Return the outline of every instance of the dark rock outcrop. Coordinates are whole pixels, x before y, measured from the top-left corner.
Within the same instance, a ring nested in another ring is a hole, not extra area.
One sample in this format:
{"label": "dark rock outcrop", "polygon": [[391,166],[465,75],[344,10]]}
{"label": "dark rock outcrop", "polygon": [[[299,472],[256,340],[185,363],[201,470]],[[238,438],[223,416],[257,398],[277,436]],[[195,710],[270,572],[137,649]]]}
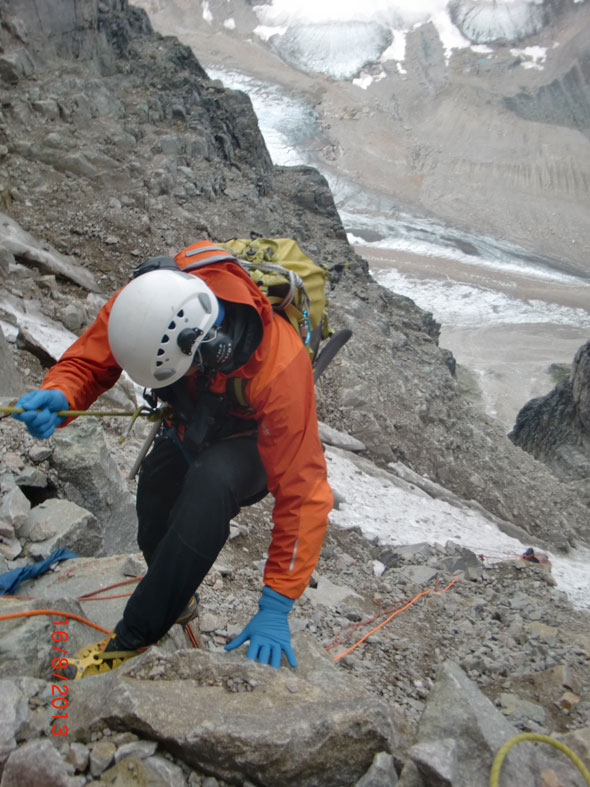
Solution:
{"label": "dark rock outcrop", "polygon": [[590,342],[586,342],[576,353],[569,378],[560,382],[548,395],[533,399],[520,410],[514,427],[509,436],[514,443],[546,464],[559,479],[567,480],[590,479]]}
{"label": "dark rock outcrop", "polygon": [[565,126],[586,131],[590,130],[590,54],[586,53],[561,77],[555,79],[533,92],[520,92],[513,96],[504,98],[505,106],[527,120]]}

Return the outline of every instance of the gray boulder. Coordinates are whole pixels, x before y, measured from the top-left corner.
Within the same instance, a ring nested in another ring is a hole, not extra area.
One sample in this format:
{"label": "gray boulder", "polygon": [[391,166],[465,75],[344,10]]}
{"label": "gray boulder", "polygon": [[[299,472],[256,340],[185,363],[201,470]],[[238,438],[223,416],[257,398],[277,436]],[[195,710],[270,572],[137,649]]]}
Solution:
{"label": "gray boulder", "polygon": [[[244,783],[245,779],[265,787],[284,785],[335,787],[354,783],[368,771],[377,753],[391,750],[394,734],[388,704],[371,697],[348,676],[343,677],[318,645],[298,634],[296,645],[299,661],[297,674],[286,669],[276,670],[249,662],[240,656],[194,650],[167,655],[154,648],[110,674],[71,686],[71,730],[74,736],[83,736],[102,723],[121,730],[130,729],[146,738],[160,742],[194,769],[201,769],[231,783]],[[97,689],[101,695],[101,704],[96,703]]]}
{"label": "gray boulder", "polygon": [[30,512],[31,506],[30,502],[18,486],[13,486],[3,496],[0,507],[0,519],[11,525],[17,529],[23,524]]}
{"label": "gray boulder", "polygon": [[[34,612],[38,610],[38,614],[29,614],[2,621],[2,638],[0,642],[0,660],[2,664],[3,676],[10,677],[29,676],[33,678],[49,679],[52,672],[51,658],[62,657],[61,653],[53,649],[53,645],[60,646],[52,640],[51,634],[58,630],[66,631],[68,638],[66,648],[70,654],[93,640],[86,625],[71,619],[61,627],[53,625],[52,621],[66,621],[62,614],[71,613],[84,617],[84,613],[78,601],[63,598],[55,598],[50,605],[43,599],[30,599],[20,600],[7,598],[3,605],[4,612],[13,614]],[[57,611],[53,616],[39,612],[49,608]],[[99,639],[100,633],[94,631],[94,640]],[[45,717],[45,729],[47,721]]]}
{"label": "gray boulder", "polygon": [[53,743],[47,738],[28,742],[14,751],[10,756],[5,766],[2,778],[2,787],[38,787],[42,785],[46,787],[70,787],[70,781],[65,764]]}
{"label": "gray boulder", "polygon": [[376,754],[370,769],[353,787],[395,787],[398,783],[398,778],[395,770],[393,756],[385,752],[381,752]]}
{"label": "gray boulder", "polygon": [[52,498],[32,508],[29,514],[18,530],[19,537],[35,543],[29,545],[29,553],[37,559],[44,559],[54,550],[61,547],[66,547],[80,555],[93,556],[103,543],[102,527],[91,513],[68,500]]}
{"label": "gray boulder", "polygon": [[[429,696],[419,726],[417,743],[410,748],[408,754],[414,766],[403,770],[399,787],[414,787],[421,784],[415,780],[417,772],[425,785],[439,785],[447,787],[488,787],[491,767],[498,751],[505,742],[520,732],[506,720],[503,715],[455,663],[448,661],[443,664],[438,678]],[[569,763],[560,762],[553,754],[555,750],[548,747],[541,751],[528,744],[520,744],[511,750],[510,757],[505,759],[501,771],[502,784],[535,787],[543,770],[552,768],[565,785],[574,785],[573,781],[568,781]]]}
{"label": "gray boulder", "polygon": [[9,53],[6,53],[0,56],[0,78],[5,82],[11,85],[15,85],[23,78],[31,76],[35,70],[35,66],[34,62],[26,48],[21,47]]}
{"label": "gray boulder", "polygon": [[91,511],[104,529],[103,554],[112,554],[135,551],[137,547],[136,540],[136,516],[134,500],[106,445],[102,426],[98,419],[82,418],[55,432],[54,439],[55,447],[51,462],[65,482],[64,490],[66,497]]}
{"label": "gray boulder", "polygon": [[42,273],[53,274],[68,279],[90,291],[98,291],[98,286],[95,278],[92,273],[78,264],[71,258],[60,253],[46,244],[39,243],[14,220],[6,214],[0,213],[0,246],[12,253],[18,262],[39,269]]}
{"label": "gray boulder", "polygon": [[16,681],[4,679],[0,681],[0,694],[2,698],[0,705],[0,775],[8,757],[17,747],[16,739],[29,716],[29,709],[27,699],[19,688]]}

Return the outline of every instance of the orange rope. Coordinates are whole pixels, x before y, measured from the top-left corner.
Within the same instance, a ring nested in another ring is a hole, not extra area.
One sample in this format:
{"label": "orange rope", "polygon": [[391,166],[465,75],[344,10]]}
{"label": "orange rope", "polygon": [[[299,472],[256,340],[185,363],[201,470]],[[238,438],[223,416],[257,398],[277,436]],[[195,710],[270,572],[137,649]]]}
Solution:
{"label": "orange rope", "polygon": [[143,574],[142,576],[132,578],[120,581],[99,589],[90,592],[81,596],[76,600],[85,600],[92,596],[122,585],[137,582],[143,578]]}
{"label": "orange rope", "polygon": [[410,598],[405,598],[393,603],[397,606],[384,609],[370,618],[362,621],[349,624],[341,628],[339,632],[325,647],[326,650],[329,650],[344,642],[358,629],[370,624],[379,618],[389,614],[398,609],[400,605],[402,605],[408,602]]}
{"label": "orange rope", "polygon": [[57,615],[76,620],[109,635],[113,633],[113,632],[100,626],[85,618],[76,614],[53,609],[39,609],[29,611],[6,614],[0,615],[0,620],[5,620],[23,617],[30,617],[40,615]]}
{"label": "orange rope", "polygon": [[[394,612],[377,626],[368,632],[355,643],[345,651],[332,659],[335,663],[351,652],[370,636],[384,626],[394,617],[407,609],[415,603],[422,597],[428,594],[433,593],[440,594],[445,593],[459,578],[458,574],[443,590],[439,591],[431,588],[423,591],[415,596],[404,606]],[[435,587],[435,589],[438,585],[438,580]]]}
{"label": "orange rope", "polygon": [[[130,597],[132,593],[122,594],[118,594],[97,598],[91,598],[94,596],[107,590],[134,582],[137,582],[144,577],[140,576],[125,580],[124,580],[90,592],[76,598],[77,601],[85,602],[86,601],[94,601],[109,600],[119,598]],[[4,596],[0,596],[0,599],[33,600],[37,597],[31,596],[24,596],[8,594]]]}
{"label": "orange rope", "polygon": [[191,643],[195,649],[199,649],[199,646],[196,638],[190,626],[190,621],[184,627],[187,634],[191,642]]}
{"label": "orange rope", "polygon": [[[0,621],[22,617],[29,617],[41,615],[58,615],[78,621],[109,635],[113,632],[77,614],[51,609],[34,610],[0,615]],[[98,601],[126,597],[133,594],[117,594],[100,598],[91,598],[96,594],[101,593],[112,588],[138,581],[143,577],[135,577],[130,579],[124,580],[85,594],[77,598],[78,601]],[[5,596],[0,596],[0,599],[25,599],[30,600],[36,597],[24,596],[7,595]]]}

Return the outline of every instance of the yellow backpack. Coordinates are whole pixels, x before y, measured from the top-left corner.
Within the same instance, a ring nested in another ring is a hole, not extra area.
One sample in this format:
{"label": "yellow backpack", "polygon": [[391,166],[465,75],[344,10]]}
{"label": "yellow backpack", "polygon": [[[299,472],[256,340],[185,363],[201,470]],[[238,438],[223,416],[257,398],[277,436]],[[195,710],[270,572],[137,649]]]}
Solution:
{"label": "yellow backpack", "polygon": [[257,237],[251,239],[230,239],[218,245],[235,256],[268,298],[274,310],[284,315],[300,335],[313,362],[321,340],[329,337],[333,332],[329,327],[326,306],[325,288],[327,272],[304,253],[295,240],[288,238],[273,239]]}

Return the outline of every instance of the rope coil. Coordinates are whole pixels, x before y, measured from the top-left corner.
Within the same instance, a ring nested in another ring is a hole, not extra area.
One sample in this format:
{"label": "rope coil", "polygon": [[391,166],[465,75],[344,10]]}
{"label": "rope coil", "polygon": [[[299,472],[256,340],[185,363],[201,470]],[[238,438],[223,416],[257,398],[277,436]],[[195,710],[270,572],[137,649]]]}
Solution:
{"label": "rope coil", "polygon": [[582,761],[571,749],[561,742],[547,735],[538,733],[526,732],[517,735],[505,742],[496,754],[490,774],[490,787],[499,787],[499,776],[501,767],[504,760],[510,749],[519,742],[528,741],[542,742],[553,746],[566,755],[578,769],[584,778],[588,786],[590,787],[590,773]]}

